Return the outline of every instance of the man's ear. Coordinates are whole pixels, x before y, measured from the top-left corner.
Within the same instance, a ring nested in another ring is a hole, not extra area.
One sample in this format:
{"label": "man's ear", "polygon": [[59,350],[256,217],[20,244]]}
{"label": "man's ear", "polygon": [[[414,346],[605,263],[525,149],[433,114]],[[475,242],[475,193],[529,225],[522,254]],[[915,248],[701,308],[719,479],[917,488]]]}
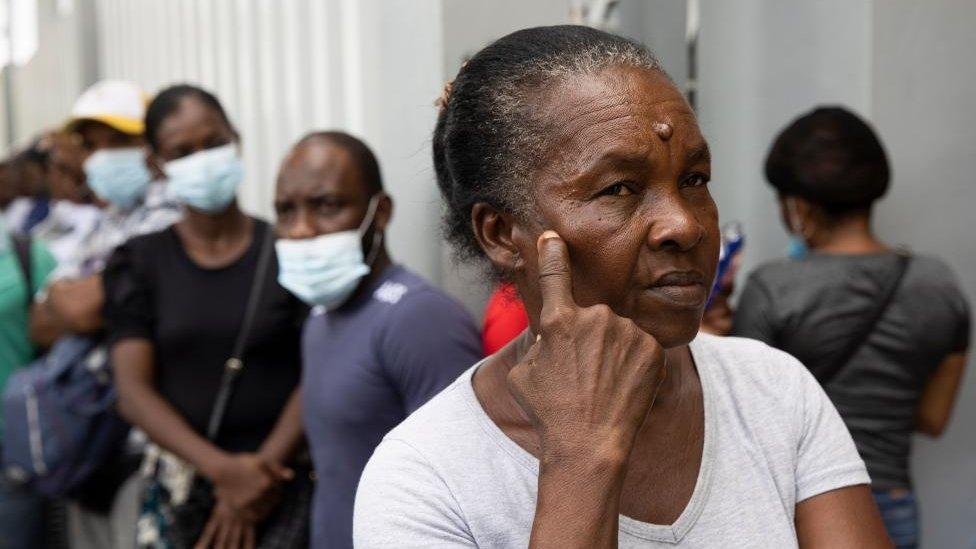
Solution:
{"label": "man's ear", "polygon": [[379,196],[374,217],[374,226],[376,231],[385,232],[392,219],[393,211],[393,202],[391,197],[384,192]]}
{"label": "man's ear", "polygon": [[504,272],[513,272],[522,268],[524,261],[517,241],[515,237],[518,230],[517,221],[511,214],[500,212],[493,207],[486,203],[477,203],[472,207],[471,218],[472,228],[476,239],[482,249],[494,266]]}

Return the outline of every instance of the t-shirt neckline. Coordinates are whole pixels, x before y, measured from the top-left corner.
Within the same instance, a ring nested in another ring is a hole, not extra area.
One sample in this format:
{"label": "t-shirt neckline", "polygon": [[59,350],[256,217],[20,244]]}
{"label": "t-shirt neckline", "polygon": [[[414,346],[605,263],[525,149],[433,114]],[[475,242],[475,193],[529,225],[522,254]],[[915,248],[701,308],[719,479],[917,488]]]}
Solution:
{"label": "t-shirt neckline", "polygon": [[[701,381],[703,397],[704,437],[701,462],[694,490],[691,497],[677,519],[671,525],[661,525],[641,521],[619,514],[619,528],[631,535],[646,540],[676,544],[680,542],[697,521],[703,510],[710,491],[716,439],[716,419],[714,415],[714,394],[711,377],[707,364],[713,357],[709,356],[710,350],[700,342],[701,335],[688,345]],[[473,375],[487,359],[483,359],[464,373],[459,383],[463,399],[486,434],[519,464],[537,476],[539,465],[538,460],[506,435],[491,419],[481,405],[473,388]]]}
{"label": "t-shirt neckline", "polygon": [[252,240],[242,254],[225,265],[214,267],[206,267],[195,261],[187,250],[181,237],[178,233],[175,224],[165,229],[169,234],[172,242],[176,247],[177,253],[181,260],[199,272],[218,274],[232,270],[246,264],[252,256],[257,256],[266,236],[266,230],[273,230],[261,220],[252,217]]}

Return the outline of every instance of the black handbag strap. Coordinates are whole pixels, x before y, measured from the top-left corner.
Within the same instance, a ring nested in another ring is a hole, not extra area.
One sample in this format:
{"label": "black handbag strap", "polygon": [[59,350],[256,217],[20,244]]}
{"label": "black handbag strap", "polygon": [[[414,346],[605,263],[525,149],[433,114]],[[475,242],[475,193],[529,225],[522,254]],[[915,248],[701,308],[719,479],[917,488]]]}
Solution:
{"label": "black handbag strap", "polygon": [[862,346],[873,331],[893,300],[895,294],[907,270],[911,257],[909,253],[899,250],[897,254],[897,261],[895,270],[889,279],[881,298],[876,304],[867,320],[848,342],[828,369],[821,369],[818,376],[821,385],[826,385],[838,376],[844,369],[856,353]]}
{"label": "black handbag strap", "polygon": [[241,327],[234,344],[231,356],[225,363],[222,379],[208,423],[207,436],[211,441],[216,439],[236,381],[244,367],[243,358],[246,343],[249,336],[260,304],[260,300],[272,256],[274,236],[272,228],[267,226],[261,248],[257,266],[251,286]]}
{"label": "black handbag strap", "polygon": [[28,306],[33,300],[33,279],[31,261],[31,248],[32,240],[29,235],[12,234],[11,239],[17,259],[22,273],[26,288]]}

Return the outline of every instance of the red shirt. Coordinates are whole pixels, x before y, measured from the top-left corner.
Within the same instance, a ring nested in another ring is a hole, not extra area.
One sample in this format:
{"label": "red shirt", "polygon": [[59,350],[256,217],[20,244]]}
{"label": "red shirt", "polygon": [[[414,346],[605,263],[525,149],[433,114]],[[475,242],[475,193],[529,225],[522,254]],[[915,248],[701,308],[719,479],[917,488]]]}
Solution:
{"label": "red shirt", "polygon": [[486,306],[483,333],[483,348],[486,356],[494,353],[506,345],[523,331],[528,325],[528,319],[523,305],[512,284],[503,284],[497,288],[490,298]]}

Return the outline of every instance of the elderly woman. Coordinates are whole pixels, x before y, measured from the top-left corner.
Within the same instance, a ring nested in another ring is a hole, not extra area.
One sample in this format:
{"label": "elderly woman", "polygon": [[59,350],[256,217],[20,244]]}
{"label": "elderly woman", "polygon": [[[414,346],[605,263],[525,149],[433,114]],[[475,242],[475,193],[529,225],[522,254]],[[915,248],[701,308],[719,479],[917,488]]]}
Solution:
{"label": "elderly woman", "polygon": [[889,547],[871,495],[865,468],[840,418],[812,376],[797,361],[756,341],[697,336],[720,246],[716,207],[709,193],[709,150],[686,100],[646,49],[625,39],[584,27],[564,26],[520,30],[484,48],[461,69],[444,104],[433,139],[435,168],[446,203],[449,233],[464,254],[485,256],[495,270],[514,282],[525,304],[531,326],[518,340],[478,364],[386,436],[364,472],[357,497],[354,528],[357,547],[805,547]]}

